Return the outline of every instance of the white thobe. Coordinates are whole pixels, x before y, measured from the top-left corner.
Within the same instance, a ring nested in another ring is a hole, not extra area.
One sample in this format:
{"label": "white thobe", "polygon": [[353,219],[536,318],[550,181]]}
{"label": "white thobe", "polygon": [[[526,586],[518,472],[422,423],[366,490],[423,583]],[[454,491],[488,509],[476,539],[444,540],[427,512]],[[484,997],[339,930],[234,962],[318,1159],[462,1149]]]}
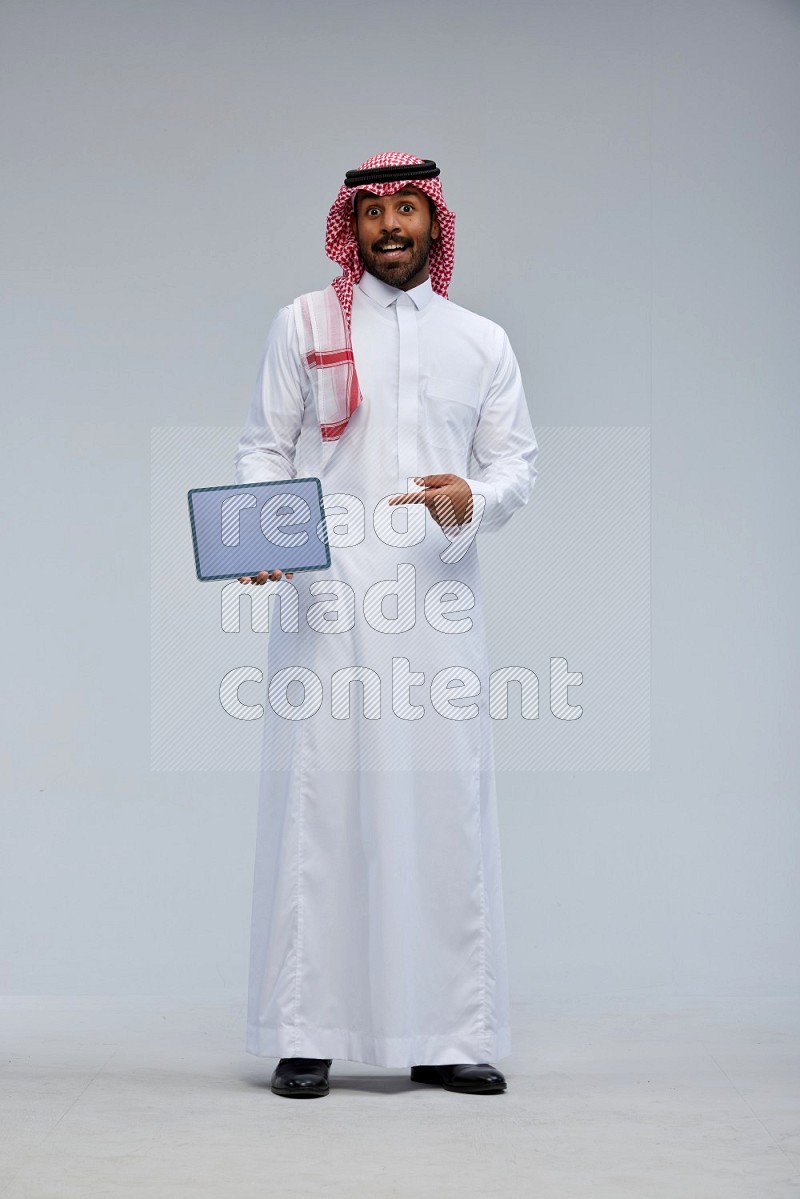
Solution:
{"label": "white thobe", "polygon": [[[322,442],[308,370],[301,360],[292,306],[280,309],[270,329],[259,380],[235,459],[237,484],[309,476],[321,478],[331,543],[331,567],[264,586],[297,602],[297,624],[284,628],[272,600],[266,679],[304,677],[264,704],[264,745],[253,896],[246,1049],[253,1055],[345,1059],[383,1066],[497,1061],[510,1053],[509,1007],[499,839],[477,545],[483,532],[503,526],[533,491],[537,448],[515,356],[501,327],[434,294],[429,280],[404,293],[366,273],[354,290],[351,341],[363,399],[338,442]],[[484,505],[474,542],[457,562],[441,560],[449,540],[423,507],[388,507],[388,496],[416,489],[412,477],[441,471],[465,477]],[[393,580],[397,604],[365,602],[370,586]],[[334,716],[334,680],[355,667],[361,682],[346,683]],[[366,515],[358,537],[352,505],[343,513],[341,496],[356,496]],[[425,537],[403,545],[402,531],[421,523]]]}

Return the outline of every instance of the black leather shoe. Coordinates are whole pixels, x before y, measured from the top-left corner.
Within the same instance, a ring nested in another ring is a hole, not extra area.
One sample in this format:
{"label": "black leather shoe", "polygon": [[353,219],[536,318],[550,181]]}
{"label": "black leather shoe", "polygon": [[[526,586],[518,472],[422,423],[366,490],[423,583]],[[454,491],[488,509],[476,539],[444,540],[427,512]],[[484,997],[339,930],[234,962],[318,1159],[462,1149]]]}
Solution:
{"label": "black leather shoe", "polygon": [[505,1092],[507,1086],[505,1077],[497,1068],[487,1063],[475,1064],[418,1065],[411,1067],[410,1076],[412,1081],[442,1086],[445,1089],[458,1092],[480,1094],[492,1094]]}
{"label": "black leather shoe", "polygon": [[286,1097],[306,1098],[326,1096],[329,1092],[328,1068],[331,1064],[331,1059],[296,1058],[281,1058],[272,1075],[271,1088],[273,1093]]}

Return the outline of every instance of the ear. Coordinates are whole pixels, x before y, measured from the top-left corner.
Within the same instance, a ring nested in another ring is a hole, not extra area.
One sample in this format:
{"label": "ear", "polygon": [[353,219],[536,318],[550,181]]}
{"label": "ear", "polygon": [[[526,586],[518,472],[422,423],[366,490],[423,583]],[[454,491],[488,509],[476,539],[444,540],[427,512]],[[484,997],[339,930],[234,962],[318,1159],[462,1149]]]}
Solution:
{"label": "ear", "polygon": [[350,228],[353,235],[357,237],[357,219],[354,211],[350,215]]}
{"label": "ear", "polygon": [[436,217],[433,217],[431,221],[431,238],[434,240],[438,239],[440,235],[440,228],[438,220]]}

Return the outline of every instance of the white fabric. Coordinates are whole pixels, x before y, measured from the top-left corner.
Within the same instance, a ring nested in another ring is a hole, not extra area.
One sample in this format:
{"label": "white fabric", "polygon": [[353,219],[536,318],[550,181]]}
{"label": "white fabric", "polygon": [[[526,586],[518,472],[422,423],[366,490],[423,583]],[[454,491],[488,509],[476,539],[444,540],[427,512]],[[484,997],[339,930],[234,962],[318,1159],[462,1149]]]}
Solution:
{"label": "white fabric", "polygon": [[301,357],[314,367],[314,397],[323,440],[335,440],[342,436],[352,413],[361,401],[353,360],[349,332],[338,296],[334,288],[330,286],[322,290],[302,295],[295,300],[293,310]]}
{"label": "white fabric", "polygon": [[[271,327],[261,373],[236,457],[236,483],[316,475],[321,477],[331,543],[331,568],[264,585],[283,597],[298,594],[297,631],[272,602],[266,680],[293,666],[313,671],[321,683],[316,712],[314,687],[295,684],[283,693],[296,708],[292,719],[280,714],[281,687],[265,705],[264,752],[253,899],[247,1050],[255,1055],[346,1059],[385,1066],[497,1061],[511,1052],[500,858],[477,543],[485,531],[500,527],[529,499],[534,484],[537,447],[515,358],[503,329],[433,293],[429,280],[404,294],[366,273],[354,291],[351,338],[363,399],[339,442],[322,442],[310,376],[301,360],[292,306],[281,309]],[[445,471],[465,476],[485,509],[476,535],[458,561],[442,561],[449,539],[422,507],[391,508],[387,496],[415,489],[413,476]],[[349,685],[350,716],[331,715],[335,671],[353,666],[363,682]],[[336,498],[346,493],[362,500],[366,514],[361,540],[343,547],[343,534],[356,530],[352,507],[343,515]],[[398,605],[363,602],[372,583],[394,579]],[[480,693],[447,690],[450,667],[475,672]],[[413,545],[389,545],[394,530],[422,528],[424,539]],[[478,467],[470,476],[470,450]]]}

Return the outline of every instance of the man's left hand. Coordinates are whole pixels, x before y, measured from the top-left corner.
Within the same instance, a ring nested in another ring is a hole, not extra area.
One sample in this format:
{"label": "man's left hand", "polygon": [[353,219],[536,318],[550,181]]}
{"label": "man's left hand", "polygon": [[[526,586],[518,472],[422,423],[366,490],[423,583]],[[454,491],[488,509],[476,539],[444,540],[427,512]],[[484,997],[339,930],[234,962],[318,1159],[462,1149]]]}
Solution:
{"label": "man's left hand", "polygon": [[456,525],[460,526],[471,519],[473,508],[473,493],[466,480],[452,473],[444,473],[423,476],[415,478],[414,482],[424,485],[424,491],[393,496],[388,499],[390,504],[424,503],[435,521],[444,528]]}

